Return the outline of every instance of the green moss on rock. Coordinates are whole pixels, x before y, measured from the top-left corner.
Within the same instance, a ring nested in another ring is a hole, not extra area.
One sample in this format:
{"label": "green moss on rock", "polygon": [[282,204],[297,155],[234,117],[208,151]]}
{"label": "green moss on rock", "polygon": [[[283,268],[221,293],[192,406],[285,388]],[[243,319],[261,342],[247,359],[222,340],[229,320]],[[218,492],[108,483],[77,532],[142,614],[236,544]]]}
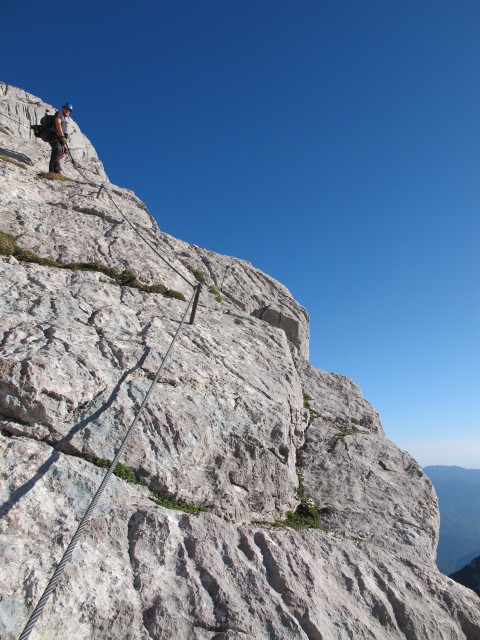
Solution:
{"label": "green moss on rock", "polygon": [[15,258],[21,261],[26,262],[57,268],[61,267],[57,262],[57,261],[51,258],[38,256],[34,251],[20,248],[21,247],[16,247],[14,254]]}
{"label": "green moss on rock", "polygon": [[206,279],[204,272],[199,269],[197,269],[191,265],[187,265],[186,268],[190,271],[197,281],[201,283],[205,283]]}
{"label": "green moss on rock", "polygon": [[62,268],[77,271],[87,271],[100,272],[106,275],[116,281],[119,281],[119,272],[115,268],[109,267],[97,261],[91,261],[89,262],[81,262],[69,263],[63,266]]}
{"label": "green moss on rock", "polygon": [[14,165],[25,170],[27,170],[27,166],[24,164],[19,162],[14,159],[4,155],[0,154],[0,160]]}
{"label": "green moss on rock", "polygon": [[[194,513],[208,510],[206,508],[190,504],[173,496],[163,496],[155,490],[139,480],[134,470],[118,462],[114,470],[113,474],[131,484],[146,487],[152,495],[156,504],[171,509],[180,510],[189,513]],[[112,461],[100,458],[92,457],[87,457],[86,460],[98,467],[107,469],[111,467]]]}
{"label": "green moss on rock", "polygon": [[0,231],[0,255],[13,255],[17,247],[16,246],[14,239],[11,235],[4,232]]}
{"label": "green moss on rock", "polygon": [[55,180],[72,181],[72,179],[58,173],[44,172],[39,172],[36,177],[39,179]]}

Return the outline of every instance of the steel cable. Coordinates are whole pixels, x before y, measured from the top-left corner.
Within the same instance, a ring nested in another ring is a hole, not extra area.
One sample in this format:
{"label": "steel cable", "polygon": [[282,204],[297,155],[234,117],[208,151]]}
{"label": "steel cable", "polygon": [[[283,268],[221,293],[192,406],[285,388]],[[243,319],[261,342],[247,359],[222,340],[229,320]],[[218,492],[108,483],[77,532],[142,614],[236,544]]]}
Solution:
{"label": "steel cable", "polygon": [[[67,145],[67,150],[73,166],[86,182],[92,186],[99,188],[104,188],[113,204],[122,217],[133,230],[154,252],[160,258],[188,284],[194,289],[176,332],[161,363],[144,399],[125,436],[109,468],[97,490],[79,525],[45,589],[21,634],[18,640],[27,640],[41,615],[50,597],[55,590],[66,566],[71,559],[73,553],[110,479],[134,432],[135,427],[141,414],[148,403],[152,392],[173,349],[175,343],[185,323],[186,317],[195,298],[195,304],[198,304],[198,296],[202,284],[194,284],[181,273],[162,256],[149,240],[144,237],[120,209],[104,182],[100,184],[94,182],[84,175],[73,158],[70,150]],[[5,114],[1,114],[9,119],[26,128],[30,127]]]}
{"label": "steel cable", "polygon": [[93,513],[110,478],[134,431],[134,429],[143,410],[148,403],[153,389],[157,383],[160,376],[170,355],[174,345],[184,325],[187,314],[192,304],[196,291],[196,286],[195,290],[191,297],[178,328],[161,363],[145,397],[124,438],[115,456],[113,461],[96,492],[65,552],[49,582],[44,592],[30,617],[22,633],[19,637],[19,640],[27,640],[43,610],[50,596],[54,591],[67,564],[70,560],[74,550],[87,524]]}
{"label": "steel cable", "polygon": [[[96,183],[86,177],[79,168],[78,164],[74,159],[68,146],[66,147],[73,166],[86,182],[91,185],[101,189],[103,187],[114,205],[122,217],[139,236],[152,250],[164,262],[174,271],[188,284],[192,287],[196,287],[196,283],[192,282],[173,266],[167,259],[162,256],[149,240],[145,238],[123,213],[114,200],[112,195],[106,186],[104,182],[100,183]],[[26,125],[19,121],[4,113],[0,115],[11,120],[17,124],[26,128],[30,129],[30,125]]]}

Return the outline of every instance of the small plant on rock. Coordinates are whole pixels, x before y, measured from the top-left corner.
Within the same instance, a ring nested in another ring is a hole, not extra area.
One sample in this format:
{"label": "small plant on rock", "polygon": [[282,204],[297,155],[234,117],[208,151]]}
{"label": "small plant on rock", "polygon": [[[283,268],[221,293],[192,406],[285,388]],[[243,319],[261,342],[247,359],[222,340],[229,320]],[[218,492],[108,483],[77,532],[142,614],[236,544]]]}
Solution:
{"label": "small plant on rock", "polygon": [[169,289],[167,289],[167,290],[164,294],[165,297],[174,299],[178,299],[183,301],[187,301],[185,297],[182,293],[175,290]]}
{"label": "small plant on rock", "polygon": [[130,267],[127,267],[122,273],[119,277],[119,283],[123,286],[128,286],[137,288],[141,288],[141,284],[138,280],[136,271]]}
{"label": "small plant on rock", "polygon": [[327,450],[328,453],[332,453],[335,449],[340,441],[348,435],[351,435],[362,432],[356,428],[343,428],[335,435],[332,442]]}
{"label": "small plant on rock", "polygon": [[121,273],[116,269],[105,265],[97,261],[74,262],[62,265],[52,258],[38,256],[35,252],[29,249],[24,249],[16,245],[14,238],[10,234],[0,231],[0,255],[12,255],[20,261],[34,263],[39,265],[76,271],[84,271],[99,272],[109,277],[120,285],[132,287],[148,293],[159,293],[165,297],[186,301],[185,297],[181,292],[171,289],[160,283],[149,285],[142,284],[137,278],[137,274],[132,268],[128,267]]}
{"label": "small plant on rock", "polygon": [[303,407],[309,410],[309,418],[308,425],[310,426],[315,419],[319,417],[320,417],[320,415],[311,405],[312,397],[307,394],[304,391],[303,396]]}
{"label": "small plant on rock", "polygon": [[229,316],[230,315],[235,318],[247,321],[251,324],[256,324],[256,320],[254,318],[247,316],[245,316],[229,312]]}
{"label": "small plant on rock", "polygon": [[64,269],[68,269],[76,271],[88,271],[99,272],[103,273],[114,280],[118,281],[120,276],[118,271],[115,268],[109,267],[97,261],[91,261],[89,262],[81,262],[69,263],[63,266]]}
{"label": "small plant on rock", "polygon": [[221,303],[223,299],[222,296],[218,290],[215,285],[211,285],[209,288],[210,293],[212,293],[217,301],[217,302]]}
{"label": "small plant on rock", "polygon": [[[190,504],[173,496],[163,496],[155,490],[139,480],[134,470],[121,463],[117,463],[114,471],[114,475],[131,484],[146,487],[154,499],[155,503],[166,508],[178,510],[190,513],[195,513],[208,510],[204,507],[198,506]],[[87,457],[86,461],[100,468],[109,469],[113,461],[100,458],[92,457]]]}
{"label": "small plant on rock", "polygon": [[4,232],[0,231],[0,254],[5,255],[13,255],[16,249],[16,245],[14,239],[11,235]]}
{"label": "small plant on rock", "polygon": [[319,511],[313,499],[306,497],[306,492],[304,487],[302,474],[298,472],[299,485],[297,491],[297,496],[300,502],[295,511],[288,511],[284,520],[278,520],[272,523],[261,521],[257,524],[267,524],[276,527],[288,527],[296,529],[300,529],[311,528],[326,531],[326,528],[319,522]]}
{"label": "small plant on rock", "polygon": [[48,172],[41,172],[37,174],[37,178],[40,179],[55,180],[72,181],[72,179],[65,176],[61,174]]}
{"label": "small plant on rock", "polygon": [[27,170],[27,166],[26,165],[15,160],[7,156],[3,155],[0,154],[0,160],[14,165],[25,170]]}
{"label": "small plant on rock", "polygon": [[60,266],[57,261],[51,258],[43,258],[39,256],[33,251],[16,247],[14,254],[15,258],[21,261],[26,262],[37,264],[44,266],[59,268]]}
{"label": "small plant on rock", "polygon": [[204,272],[199,269],[197,269],[191,265],[186,265],[186,268],[190,271],[197,281],[201,283],[205,283],[206,282],[206,278]]}

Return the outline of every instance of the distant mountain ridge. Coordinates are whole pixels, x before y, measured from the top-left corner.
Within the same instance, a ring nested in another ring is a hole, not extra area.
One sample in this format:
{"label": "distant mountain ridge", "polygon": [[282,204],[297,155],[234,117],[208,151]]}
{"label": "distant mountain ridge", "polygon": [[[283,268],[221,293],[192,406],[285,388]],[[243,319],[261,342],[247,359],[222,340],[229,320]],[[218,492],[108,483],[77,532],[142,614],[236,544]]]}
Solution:
{"label": "distant mountain ridge", "polygon": [[431,481],[438,495],[440,512],[440,533],[437,554],[437,565],[442,572],[448,575],[462,569],[473,559],[480,555],[480,469],[466,469],[456,466],[438,466],[425,466],[424,471]]}
{"label": "distant mountain ridge", "polygon": [[480,596],[480,556],[472,560],[471,563],[459,571],[452,574],[450,577],[459,583],[471,589]]}

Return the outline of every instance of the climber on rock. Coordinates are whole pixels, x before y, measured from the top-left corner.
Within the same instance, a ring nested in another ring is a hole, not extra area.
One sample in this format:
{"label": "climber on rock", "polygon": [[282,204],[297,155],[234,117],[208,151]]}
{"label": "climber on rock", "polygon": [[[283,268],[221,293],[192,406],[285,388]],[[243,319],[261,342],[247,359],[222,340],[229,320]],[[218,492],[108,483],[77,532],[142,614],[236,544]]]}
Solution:
{"label": "climber on rock", "polygon": [[49,167],[49,172],[52,173],[61,174],[61,168],[60,161],[64,154],[67,143],[68,134],[69,118],[73,108],[72,104],[66,103],[62,106],[61,111],[57,111],[53,120],[53,124],[46,141],[49,143],[52,149]]}

